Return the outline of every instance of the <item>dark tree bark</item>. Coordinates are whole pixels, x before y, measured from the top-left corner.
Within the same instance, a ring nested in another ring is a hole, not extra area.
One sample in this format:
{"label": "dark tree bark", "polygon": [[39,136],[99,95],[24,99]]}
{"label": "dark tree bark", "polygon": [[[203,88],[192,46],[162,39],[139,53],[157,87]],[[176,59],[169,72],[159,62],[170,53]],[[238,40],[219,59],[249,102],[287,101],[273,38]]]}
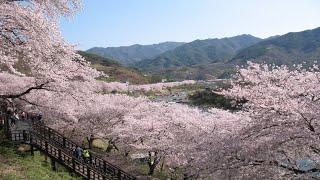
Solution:
{"label": "dark tree bark", "polygon": [[153,175],[155,170],[157,166],[160,162],[162,158],[161,155],[160,157],[158,152],[154,152],[154,156],[152,156],[152,152],[148,152],[149,157],[148,158],[148,163],[149,171],[148,175]]}

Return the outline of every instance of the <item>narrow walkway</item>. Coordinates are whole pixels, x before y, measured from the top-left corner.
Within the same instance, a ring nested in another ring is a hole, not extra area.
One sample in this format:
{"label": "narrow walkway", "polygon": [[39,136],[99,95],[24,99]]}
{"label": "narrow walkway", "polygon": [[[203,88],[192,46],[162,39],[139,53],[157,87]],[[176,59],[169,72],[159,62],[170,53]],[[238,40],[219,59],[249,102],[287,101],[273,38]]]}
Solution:
{"label": "narrow walkway", "polygon": [[10,127],[11,139],[13,141],[30,144],[32,155],[35,148],[43,152],[52,159],[53,163],[57,162],[64,166],[71,171],[81,176],[86,179],[101,180],[127,180],[136,179],[136,177],[126,173],[118,167],[111,164],[99,157],[91,153],[90,161],[85,161],[81,159],[76,158],[73,154],[73,150],[78,146],[73,142],[56,131],[50,128],[39,123],[34,125],[30,125],[33,123],[26,121],[17,121],[16,124]]}
{"label": "narrow walkway", "polygon": [[27,120],[29,121],[22,121],[20,120],[16,122],[17,123],[11,126],[10,127],[11,132],[16,131],[21,131],[25,130],[27,131],[31,130],[32,126],[32,125],[31,121]]}

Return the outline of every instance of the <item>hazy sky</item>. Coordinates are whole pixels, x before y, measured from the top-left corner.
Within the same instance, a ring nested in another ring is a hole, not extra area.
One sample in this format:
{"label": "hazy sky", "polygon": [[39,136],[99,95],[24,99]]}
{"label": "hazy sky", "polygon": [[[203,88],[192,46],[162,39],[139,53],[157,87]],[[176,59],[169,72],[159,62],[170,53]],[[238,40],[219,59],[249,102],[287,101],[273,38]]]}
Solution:
{"label": "hazy sky", "polygon": [[84,50],[96,46],[100,46],[105,47],[138,44],[150,44],[168,41],[175,41],[188,42],[197,39],[217,38],[226,37],[242,34],[251,34],[258,37],[265,38],[270,36],[320,27],[320,0],[84,0],[84,9],[70,20],[63,20],[61,24],[62,35],[71,42],[79,45],[79,48]]}

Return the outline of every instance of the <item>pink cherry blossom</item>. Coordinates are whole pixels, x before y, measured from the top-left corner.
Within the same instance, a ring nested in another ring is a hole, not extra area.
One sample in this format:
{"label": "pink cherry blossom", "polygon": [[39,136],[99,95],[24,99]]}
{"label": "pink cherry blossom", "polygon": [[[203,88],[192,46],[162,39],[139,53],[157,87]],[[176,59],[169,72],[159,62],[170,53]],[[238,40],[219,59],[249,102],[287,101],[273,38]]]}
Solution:
{"label": "pink cherry blossom", "polygon": [[[220,142],[221,145],[212,153],[210,157],[217,164],[212,164],[207,167],[210,171],[211,176],[217,178],[232,178],[259,179],[267,177],[273,179],[305,179],[316,178],[315,173],[320,171],[318,166],[320,158],[319,153],[319,122],[320,74],[318,66],[306,69],[301,66],[289,67],[284,66],[278,67],[270,65],[249,63],[247,68],[240,69],[233,82],[233,87],[222,94],[233,98],[249,100],[244,106],[243,111],[247,111],[252,119],[250,123],[237,134]],[[305,162],[309,162],[306,169],[302,167]]]}

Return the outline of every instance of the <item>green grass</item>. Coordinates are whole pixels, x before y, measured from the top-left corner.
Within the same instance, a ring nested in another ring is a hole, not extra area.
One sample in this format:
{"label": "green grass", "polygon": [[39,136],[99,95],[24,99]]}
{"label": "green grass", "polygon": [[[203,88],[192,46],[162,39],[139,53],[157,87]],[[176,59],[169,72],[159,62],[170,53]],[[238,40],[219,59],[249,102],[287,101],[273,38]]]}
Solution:
{"label": "green grass", "polygon": [[52,171],[50,166],[49,157],[46,163],[44,156],[40,155],[40,152],[36,151],[34,156],[30,156],[30,152],[25,152],[25,153],[17,151],[18,147],[10,142],[3,140],[0,136],[0,179],[7,180],[19,180],[23,179],[30,180],[47,180],[51,179],[60,180],[70,180],[81,179],[78,177],[72,177],[67,170],[58,164],[58,171]]}

